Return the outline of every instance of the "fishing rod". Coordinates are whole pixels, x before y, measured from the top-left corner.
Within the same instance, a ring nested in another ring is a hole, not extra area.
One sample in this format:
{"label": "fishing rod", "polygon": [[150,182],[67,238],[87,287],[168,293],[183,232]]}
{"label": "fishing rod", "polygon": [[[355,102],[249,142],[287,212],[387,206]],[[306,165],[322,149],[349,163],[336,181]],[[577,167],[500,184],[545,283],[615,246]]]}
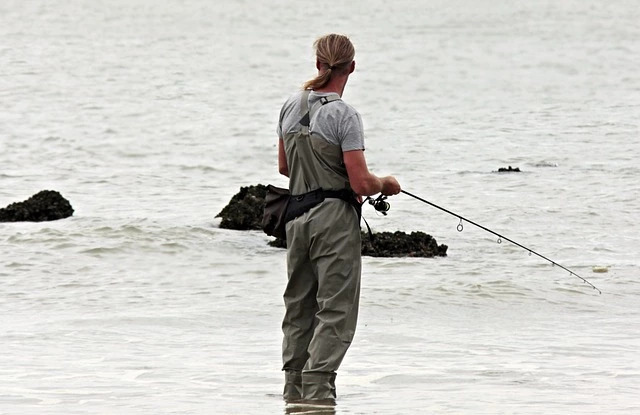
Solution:
{"label": "fishing rod", "polygon": [[[477,223],[451,211],[426,200],[402,189],[401,192],[420,201],[443,211],[460,219],[457,229],[460,233],[464,230],[463,221],[470,223],[475,226],[497,236],[499,245],[504,240],[508,241],[517,246],[529,252],[529,255],[534,254],[543,259],[549,262],[554,266],[560,267],[590,286],[600,294],[603,292],[587,280],[573,271],[527,247]],[[370,202],[376,210],[386,214],[390,207],[389,203],[385,201],[386,197],[381,196],[374,201]]]}

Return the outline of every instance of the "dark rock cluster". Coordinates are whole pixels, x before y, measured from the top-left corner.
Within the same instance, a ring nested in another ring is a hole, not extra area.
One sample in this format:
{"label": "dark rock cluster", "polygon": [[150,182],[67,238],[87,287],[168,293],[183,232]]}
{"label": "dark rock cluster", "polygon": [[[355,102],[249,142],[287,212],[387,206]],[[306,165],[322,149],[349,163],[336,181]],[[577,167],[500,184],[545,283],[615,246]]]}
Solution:
{"label": "dark rock cluster", "polygon": [[498,172],[521,172],[520,168],[518,167],[513,168],[512,166],[508,166],[507,168],[503,167],[499,167]]}
{"label": "dark rock cluster", "polygon": [[74,211],[69,201],[62,196],[58,191],[42,190],[25,201],[13,203],[4,208],[0,209],[0,222],[7,222],[30,221],[34,222],[51,221],[66,218],[72,216]]}
{"label": "dark rock cluster", "polygon": [[241,187],[239,192],[233,196],[228,205],[223,208],[216,216],[222,218],[220,226],[222,228],[238,230],[261,230],[261,224],[267,187],[263,185],[259,184],[254,186]]}
{"label": "dark rock cluster", "polygon": [[394,232],[386,232],[374,233],[371,239],[363,233],[362,244],[362,255],[377,257],[425,257],[446,256],[448,246],[443,244],[438,245],[436,240],[432,236],[420,231],[414,231],[409,234],[399,231]]}
{"label": "dark rock cluster", "polygon": [[[438,244],[432,236],[419,231],[408,234],[400,231],[392,232],[373,233],[373,239],[366,233],[362,233],[362,254],[367,256],[380,257],[425,257],[446,256],[447,246]],[[255,186],[241,187],[239,193],[233,196],[229,204],[215,217],[222,217],[220,228],[239,230],[260,230],[266,192],[266,186],[260,184]],[[275,239],[268,244],[275,247],[286,248],[286,241],[279,239]]]}
{"label": "dark rock cluster", "polygon": [[[361,237],[362,241],[361,252],[363,256],[380,257],[427,257],[446,256],[448,246],[443,244],[438,245],[436,240],[432,236],[420,231],[415,231],[408,234],[401,231],[394,232],[374,232],[371,237],[368,233],[362,232]],[[286,248],[286,241],[277,237],[276,239],[268,243],[271,247]]]}

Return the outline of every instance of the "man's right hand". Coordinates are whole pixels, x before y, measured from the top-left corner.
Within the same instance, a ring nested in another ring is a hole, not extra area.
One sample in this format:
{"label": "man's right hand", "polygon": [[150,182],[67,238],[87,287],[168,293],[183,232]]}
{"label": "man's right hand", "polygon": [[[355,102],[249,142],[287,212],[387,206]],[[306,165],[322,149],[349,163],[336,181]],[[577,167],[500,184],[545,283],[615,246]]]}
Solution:
{"label": "man's right hand", "polygon": [[381,177],[382,184],[382,188],[381,193],[386,196],[396,195],[401,192],[401,187],[397,180],[392,176]]}

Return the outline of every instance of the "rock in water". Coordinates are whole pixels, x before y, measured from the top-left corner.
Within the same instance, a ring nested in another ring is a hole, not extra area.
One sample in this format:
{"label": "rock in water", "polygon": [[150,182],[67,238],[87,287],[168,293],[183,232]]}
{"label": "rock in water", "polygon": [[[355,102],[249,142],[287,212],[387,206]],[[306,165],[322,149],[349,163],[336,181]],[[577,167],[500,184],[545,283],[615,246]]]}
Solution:
{"label": "rock in water", "polygon": [[30,221],[34,222],[51,221],[66,218],[72,216],[74,211],[70,203],[58,191],[42,190],[25,201],[13,203],[4,208],[0,209],[0,222],[7,222]]}
{"label": "rock in water", "polygon": [[[448,246],[443,244],[438,245],[436,239],[425,233],[419,231],[411,232],[411,235],[401,231],[387,232],[373,233],[373,240],[370,239],[369,234],[362,232],[361,237],[362,242],[361,249],[362,256],[381,257],[434,257],[438,256],[442,257],[446,256]],[[279,248],[286,248],[286,241],[277,237],[276,239],[268,243],[271,246]]]}
{"label": "rock in water", "polygon": [[446,256],[447,245],[438,245],[436,241],[432,236],[420,231],[414,231],[409,234],[399,231],[394,232],[386,232],[374,233],[372,242],[368,236],[363,233],[362,240],[362,255],[376,257],[425,257]]}
{"label": "rock in water", "polygon": [[220,226],[222,228],[238,230],[262,230],[261,224],[267,187],[263,185],[259,184],[254,186],[241,187],[239,192],[233,196],[229,203],[216,217],[221,217],[222,219]]}

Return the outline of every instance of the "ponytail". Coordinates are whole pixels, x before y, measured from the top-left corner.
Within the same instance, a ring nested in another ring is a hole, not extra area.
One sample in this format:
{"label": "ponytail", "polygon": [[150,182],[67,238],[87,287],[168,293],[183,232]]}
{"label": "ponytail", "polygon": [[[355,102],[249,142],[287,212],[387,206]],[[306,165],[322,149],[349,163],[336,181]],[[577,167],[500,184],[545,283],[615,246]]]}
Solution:
{"label": "ponytail", "polygon": [[314,90],[319,89],[323,87],[330,81],[331,77],[331,71],[332,73],[331,67],[327,69],[322,71],[314,78],[308,81],[303,84],[303,90]]}

